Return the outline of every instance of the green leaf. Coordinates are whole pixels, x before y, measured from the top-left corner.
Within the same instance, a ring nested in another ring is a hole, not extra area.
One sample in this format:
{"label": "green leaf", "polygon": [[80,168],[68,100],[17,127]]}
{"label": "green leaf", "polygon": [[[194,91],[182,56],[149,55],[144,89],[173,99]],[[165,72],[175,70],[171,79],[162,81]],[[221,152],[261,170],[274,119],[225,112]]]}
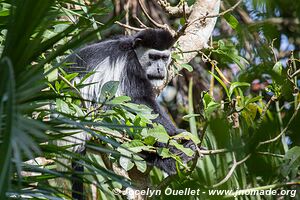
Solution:
{"label": "green leaf", "polygon": [[154,145],[156,141],[154,137],[153,136],[149,136],[145,138],[144,141],[145,144],[152,146]]}
{"label": "green leaf", "polygon": [[135,147],[144,146],[144,144],[139,140],[133,140],[129,142],[127,142],[122,144],[123,147],[128,148]]}
{"label": "green leaf", "polygon": [[239,25],[239,23],[237,19],[232,15],[227,13],[227,14],[224,15],[224,17],[225,19],[232,28],[232,29],[237,30],[240,28]]}
{"label": "green leaf", "polygon": [[63,77],[69,81],[72,81],[74,78],[78,76],[78,73],[70,73],[72,74],[68,74]]}
{"label": "green leaf", "polygon": [[[12,171],[11,170],[13,166],[11,160],[14,152],[20,154],[19,149],[13,149],[12,143],[13,141],[12,139],[15,134],[16,129],[14,127],[17,125],[16,120],[16,115],[18,114],[16,111],[16,85],[13,68],[12,62],[6,57],[6,58],[1,59],[0,77],[1,75],[0,84],[0,133],[1,137],[0,146],[0,168],[1,166],[0,175],[0,199],[6,199],[6,192],[8,191],[11,180],[11,175]],[[20,159],[17,158],[17,166],[20,172]]]}
{"label": "green leaf", "polygon": [[121,167],[127,171],[128,171],[134,167],[134,163],[129,158],[121,156],[119,160],[119,163]]}
{"label": "green leaf", "polygon": [[156,140],[156,141],[164,143],[168,143],[170,137],[169,136],[162,125],[158,124],[160,125],[154,126],[154,128],[148,129],[147,132],[143,132],[141,133],[143,137],[146,137],[144,138],[151,136],[155,138]]}
{"label": "green leaf", "polygon": [[66,102],[61,99],[57,99],[56,102],[57,110],[63,113],[70,114],[72,113],[72,111],[69,107],[69,106]]}
{"label": "green leaf", "polygon": [[[188,111],[189,115],[193,115],[194,114],[194,110],[193,95],[193,78],[191,78],[189,82],[188,91]],[[196,118],[193,116],[189,118],[189,120],[190,132],[195,135],[197,135],[197,129]]]}
{"label": "green leaf", "polygon": [[213,112],[219,109],[220,108],[220,104],[212,101],[207,105],[207,108],[205,110],[206,117],[209,118]]}
{"label": "green leaf", "polygon": [[134,162],[138,170],[142,172],[142,173],[146,172],[147,168],[147,164],[145,160],[139,156],[137,155],[133,155]]}
{"label": "green leaf", "polygon": [[198,117],[202,115],[198,114],[187,114],[189,115],[185,115],[182,117],[184,120],[188,120],[193,117]]}
{"label": "green leaf", "polygon": [[181,60],[181,58],[180,54],[176,53],[172,53],[171,55],[172,59],[177,60]]}
{"label": "green leaf", "polygon": [[55,90],[58,92],[60,92],[61,84],[60,85],[59,81],[55,81]]}
{"label": "green leaf", "polygon": [[5,3],[1,3],[1,4],[0,8],[1,6],[0,15],[1,17],[6,16],[10,15],[9,14],[9,9],[7,8],[3,8],[3,4]]}
{"label": "green leaf", "polygon": [[45,73],[50,70],[50,71],[51,72],[46,74],[46,79],[47,77],[48,82],[52,82],[58,79],[58,69],[52,69],[52,66],[50,64],[46,64],[44,67]]}
{"label": "green leaf", "polygon": [[278,63],[277,61],[275,65],[274,65],[272,70],[277,74],[280,76],[281,76],[282,72],[282,68],[283,68],[282,64],[279,60]]}
{"label": "green leaf", "polygon": [[101,89],[100,97],[99,98],[99,102],[104,102],[109,99],[113,97],[116,93],[119,85],[119,82],[117,81],[109,81],[105,83],[104,83]]}
{"label": "green leaf", "polygon": [[245,86],[249,87],[251,85],[249,83],[245,82],[235,82],[233,83],[232,83],[229,89],[229,92],[228,93],[230,97],[231,97],[235,88]]}
{"label": "green leaf", "polygon": [[125,104],[124,105],[129,108],[136,113],[146,113],[148,114],[152,112],[152,109],[147,106],[142,104],[127,103]]}
{"label": "green leaf", "polygon": [[213,75],[216,80],[221,84],[224,89],[226,93],[228,98],[230,99],[230,97],[226,84],[217,76],[211,72],[209,71],[210,74]]}
{"label": "green leaf", "polygon": [[263,96],[256,96],[256,97],[249,99],[248,98],[245,102],[245,105],[256,102],[257,101],[263,98]]}
{"label": "green leaf", "polygon": [[181,17],[180,20],[180,24],[183,26],[186,22],[185,18],[183,17]]}
{"label": "green leaf", "polygon": [[190,72],[194,71],[193,70],[193,67],[191,65],[187,64],[180,64],[181,67],[188,70]]}
{"label": "green leaf", "polygon": [[84,114],[81,108],[75,104],[73,102],[71,105],[75,110],[75,115],[79,117],[83,117],[84,115]]}
{"label": "green leaf", "polygon": [[116,105],[121,104],[125,102],[131,101],[131,98],[127,96],[120,96],[116,97],[109,101],[105,103],[108,105]]}
{"label": "green leaf", "polygon": [[[133,168],[134,164],[136,165],[139,171],[144,172],[146,171],[147,167],[146,161],[135,153],[138,153],[144,150],[149,150],[154,148],[150,146],[146,146],[139,140],[132,140],[132,141],[124,143],[119,147],[117,149],[123,156],[120,157],[119,162],[123,169],[124,169],[127,171]],[[133,157],[132,158],[132,159],[129,158]]]}
{"label": "green leaf", "polygon": [[212,101],[214,101],[214,99],[207,93],[205,93],[203,97],[204,108],[207,108],[208,104]]}
{"label": "green leaf", "polygon": [[137,153],[144,151],[154,150],[153,149],[155,148],[151,146],[145,146],[143,142],[139,140],[133,140],[129,142],[127,142],[122,144],[121,146],[127,149],[132,152]]}
{"label": "green leaf", "polygon": [[142,123],[151,124],[153,119],[157,118],[158,114],[152,114],[152,109],[145,105],[141,104],[127,103],[123,103],[124,106],[128,108],[129,108],[130,111],[137,114],[138,117],[140,117]]}
{"label": "green leaf", "polygon": [[281,174],[285,177],[291,174],[291,179],[296,178],[298,171],[298,170],[300,166],[300,146],[296,146],[292,148],[285,154],[284,159],[285,162],[282,164],[281,169]]}
{"label": "green leaf", "polygon": [[184,132],[180,133],[174,136],[172,136],[172,139],[178,140],[177,139],[191,140],[195,143],[193,144],[199,144],[200,142],[199,138],[195,135],[189,132]]}
{"label": "green leaf", "polygon": [[127,171],[133,168],[134,164],[131,160],[133,153],[134,152],[132,152],[125,146],[129,145],[125,143],[123,144],[119,147],[118,146],[117,151],[119,151],[123,156],[120,157],[119,162],[120,166]]}
{"label": "green leaf", "polygon": [[244,58],[240,56],[239,57],[238,51],[237,51],[235,46],[233,45],[225,45],[224,41],[220,40],[218,42],[218,48],[214,50],[211,51],[214,52],[218,54],[226,56],[227,58],[231,60],[238,65],[240,69],[244,69],[244,63],[247,64],[249,64],[249,62]]}
{"label": "green leaf", "polygon": [[255,119],[258,109],[257,105],[253,103],[249,103],[242,112],[242,115],[246,121],[246,122],[248,125],[249,126],[253,126],[254,119]]}
{"label": "green leaf", "polygon": [[168,148],[160,148],[157,150],[158,154],[159,155],[163,158],[168,158],[172,157],[172,155],[169,150]]}
{"label": "green leaf", "polygon": [[175,140],[171,140],[170,143],[170,145],[174,146],[179,150],[186,154],[187,156],[192,157],[194,154],[195,153],[192,149],[184,147],[184,146],[180,144],[176,141]]}

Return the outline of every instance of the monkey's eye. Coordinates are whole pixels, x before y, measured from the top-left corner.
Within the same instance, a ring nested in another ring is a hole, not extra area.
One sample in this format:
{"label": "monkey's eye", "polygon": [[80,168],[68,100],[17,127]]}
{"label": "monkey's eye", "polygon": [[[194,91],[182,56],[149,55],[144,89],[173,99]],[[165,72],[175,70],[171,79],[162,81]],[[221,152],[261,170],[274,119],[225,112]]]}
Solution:
{"label": "monkey's eye", "polygon": [[169,56],[165,55],[166,56],[162,56],[163,61],[164,60],[168,60]]}
{"label": "monkey's eye", "polygon": [[153,60],[157,60],[161,58],[161,56],[156,54],[149,54],[149,59]]}
{"label": "monkey's eye", "polygon": [[155,61],[160,59],[164,60],[168,60],[169,56],[167,55],[152,54],[149,54],[149,58],[150,60],[154,60]]}

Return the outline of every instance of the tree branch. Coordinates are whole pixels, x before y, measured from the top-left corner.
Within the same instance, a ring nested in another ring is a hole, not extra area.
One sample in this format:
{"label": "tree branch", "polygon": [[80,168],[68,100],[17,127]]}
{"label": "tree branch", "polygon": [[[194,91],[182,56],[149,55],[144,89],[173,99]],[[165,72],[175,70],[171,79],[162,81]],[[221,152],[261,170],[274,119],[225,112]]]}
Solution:
{"label": "tree branch", "polygon": [[138,28],[130,26],[131,25],[124,24],[118,21],[115,22],[115,23],[122,27],[124,27],[124,28],[136,31],[141,31],[145,29],[142,28]]}
{"label": "tree branch", "polygon": [[153,19],[151,17],[148,13],[144,5],[141,1],[142,0],[138,0],[140,6],[143,12],[149,21],[155,26],[159,28],[164,28],[162,29],[168,28],[167,25],[164,25],[160,24]]}
{"label": "tree branch", "polygon": [[234,10],[242,1],[243,0],[239,0],[237,3],[230,8],[218,14],[208,15],[200,17],[194,20],[189,23],[190,24],[195,23],[193,22],[204,20],[208,18],[214,18],[218,17],[223,16],[228,13]]}
{"label": "tree branch", "polygon": [[232,175],[237,166],[243,163],[250,158],[251,154],[249,154],[244,158],[241,160],[237,162],[235,156],[234,152],[232,155],[233,155],[233,165],[229,172],[228,173],[225,177],[226,178],[222,179],[219,183],[213,185],[212,187],[217,187],[223,184],[229,180],[229,179]]}
{"label": "tree branch", "polygon": [[185,12],[188,16],[191,12],[192,10],[191,6],[190,8],[186,2],[183,3],[183,5],[180,1],[177,6],[171,6],[169,2],[166,0],[157,0],[158,4],[162,7],[164,11],[168,13],[168,14],[172,16],[179,17],[183,15],[184,13]]}
{"label": "tree branch", "polygon": [[294,120],[298,113],[300,108],[300,104],[299,103],[295,111],[289,121],[284,129],[275,137],[269,140],[264,141],[259,143],[256,148],[259,148],[261,145],[270,143],[274,142],[279,139],[282,135],[284,135],[287,130],[292,122]]}
{"label": "tree branch", "polygon": [[[205,23],[201,23],[198,19],[194,23],[189,25],[184,28],[184,33],[178,37],[177,45],[180,49],[180,51],[185,52],[197,49],[198,51],[208,46],[207,43],[209,40],[216,23],[217,18],[210,18],[205,20]],[[197,0],[194,5],[191,13],[187,21],[189,22],[193,21],[198,18],[204,16],[208,13],[215,15],[219,13],[220,4],[220,0]],[[194,58],[197,54],[197,52],[186,53],[182,54],[182,59],[179,64],[187,63]],[[171,80],[175,75],[175,70],[170,70],[170,75],[168,80]],[[181,71],[181,68],[177,69]]]}

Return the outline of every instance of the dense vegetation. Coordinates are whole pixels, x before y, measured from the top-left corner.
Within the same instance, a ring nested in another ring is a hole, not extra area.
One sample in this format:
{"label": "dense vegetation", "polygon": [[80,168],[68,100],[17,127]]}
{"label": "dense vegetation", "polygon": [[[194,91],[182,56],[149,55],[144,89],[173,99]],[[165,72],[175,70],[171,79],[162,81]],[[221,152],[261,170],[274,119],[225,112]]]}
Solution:
{"label": "dense vegetation", "polygon": [[[178,161],[178,175],[166,178],[160,169],[153,168],[150,173],[151,187],[158,189],[169,187],[173,189],[191,188],[206,191],[210,189],[239,189],[258,190],[278,189],[297,190],[296,196],[240,195],[237,199],[299,199],[300,169],[300,113],[299,77],[300,55],[300,2],[288,0],[284,1],[275,0],[234,2],[230,0],[222,1],[221,11],[214,32],[207,48],[198,50],[195,58],[188,63],[181,63],[183,53],[177,45],[172,56],[175,69],[183,68],[158,99],[179,127],[188,131],[180,136],[190,139],[206,148],[199,150],[200,157],[188,165],[183,164],[180,159],[163,148],[154,147],[155,141],[169,142],[189,155],[193,153],[176,142],[176,138],[168,136],[161,125],[153,124],[151,120],[156,117],[147,106],[132,104],[127,96],[114,97],[119,82],[108,82],[102,90],[97,107],[90,109],[85,107],[78,90],[85,86],[82,82],[76,85],[71,83],[78,73],[65,73],[65,58],[78,48],[94,41],[118,34],[124,34],[124,27],[117,25],[115,21],[121,21],[134,26],[139,26],[136,16],[147,26],[152,26],[135,1],[32,0],[0,0],[0,6],[0,194],[0,199],[17,198],[53,199],[70,198],[71,193],[68,180],[72,180],[74,172],[66,160],[75,159],[84,164],[85,173],[76,175],[83,178],[89,198],[93,195],[100,199],[122,199],[121,192],[114,194],[113,190],[135,185],[134,181],[123,177],[108,168],[110,164],[118,164],[127,171],[134,169],[142,173],[151,169],[138,153],[142,151],[157,152],[164,157],[172,157]],[[67,150],[73,145],[66,142],[65,146],[56,145],[58,140],[64,141],[66,136],[71,136],[82,129],[93,136],[93,140],[87,143],[88,153],[86,157]],[[186,22],[184,15],[172,17],[166,14],[156,2],[152,0],[145,3],[150,14],[155,21],[168,24],[175,29],[185,26]],[[210,196],[206,193],[201,193],[197,196],[187,196],[186,199],[220,199],[222,196]],[[234,193],[221,198],[234,198]],[[171,1],[172,5],[185,1]],[[189,0],[187,5],[193,5],[195,1]],[[157,198],[184,198],[166,196]],[[117,9],[124,6],[127,10]]]}

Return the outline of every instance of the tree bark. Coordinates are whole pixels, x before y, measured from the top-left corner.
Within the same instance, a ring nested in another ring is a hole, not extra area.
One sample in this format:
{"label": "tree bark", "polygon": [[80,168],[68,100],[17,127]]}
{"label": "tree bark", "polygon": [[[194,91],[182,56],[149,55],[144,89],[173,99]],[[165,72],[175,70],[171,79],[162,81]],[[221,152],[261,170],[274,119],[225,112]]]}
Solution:
{"label": "tree bark", "polygon": [[[208,46],[207,44],[217,21],[217,17],[209,18],[205,18],[205,16],[210,15],[217,15],[219,12],[220,4],[220,0],[197,0],[193,6],[192,11],[188,19],[188,22],[194,22],[186,28],[184,35],[178,38],[178,43],[182,51],[184,52],[196,50],[200,50]],[[189,53],[184,53],[182,63],[187,63],[193,59],[197,54],[197,52],[191,52]],[[195,20],[199,18],[201,20]]]}

